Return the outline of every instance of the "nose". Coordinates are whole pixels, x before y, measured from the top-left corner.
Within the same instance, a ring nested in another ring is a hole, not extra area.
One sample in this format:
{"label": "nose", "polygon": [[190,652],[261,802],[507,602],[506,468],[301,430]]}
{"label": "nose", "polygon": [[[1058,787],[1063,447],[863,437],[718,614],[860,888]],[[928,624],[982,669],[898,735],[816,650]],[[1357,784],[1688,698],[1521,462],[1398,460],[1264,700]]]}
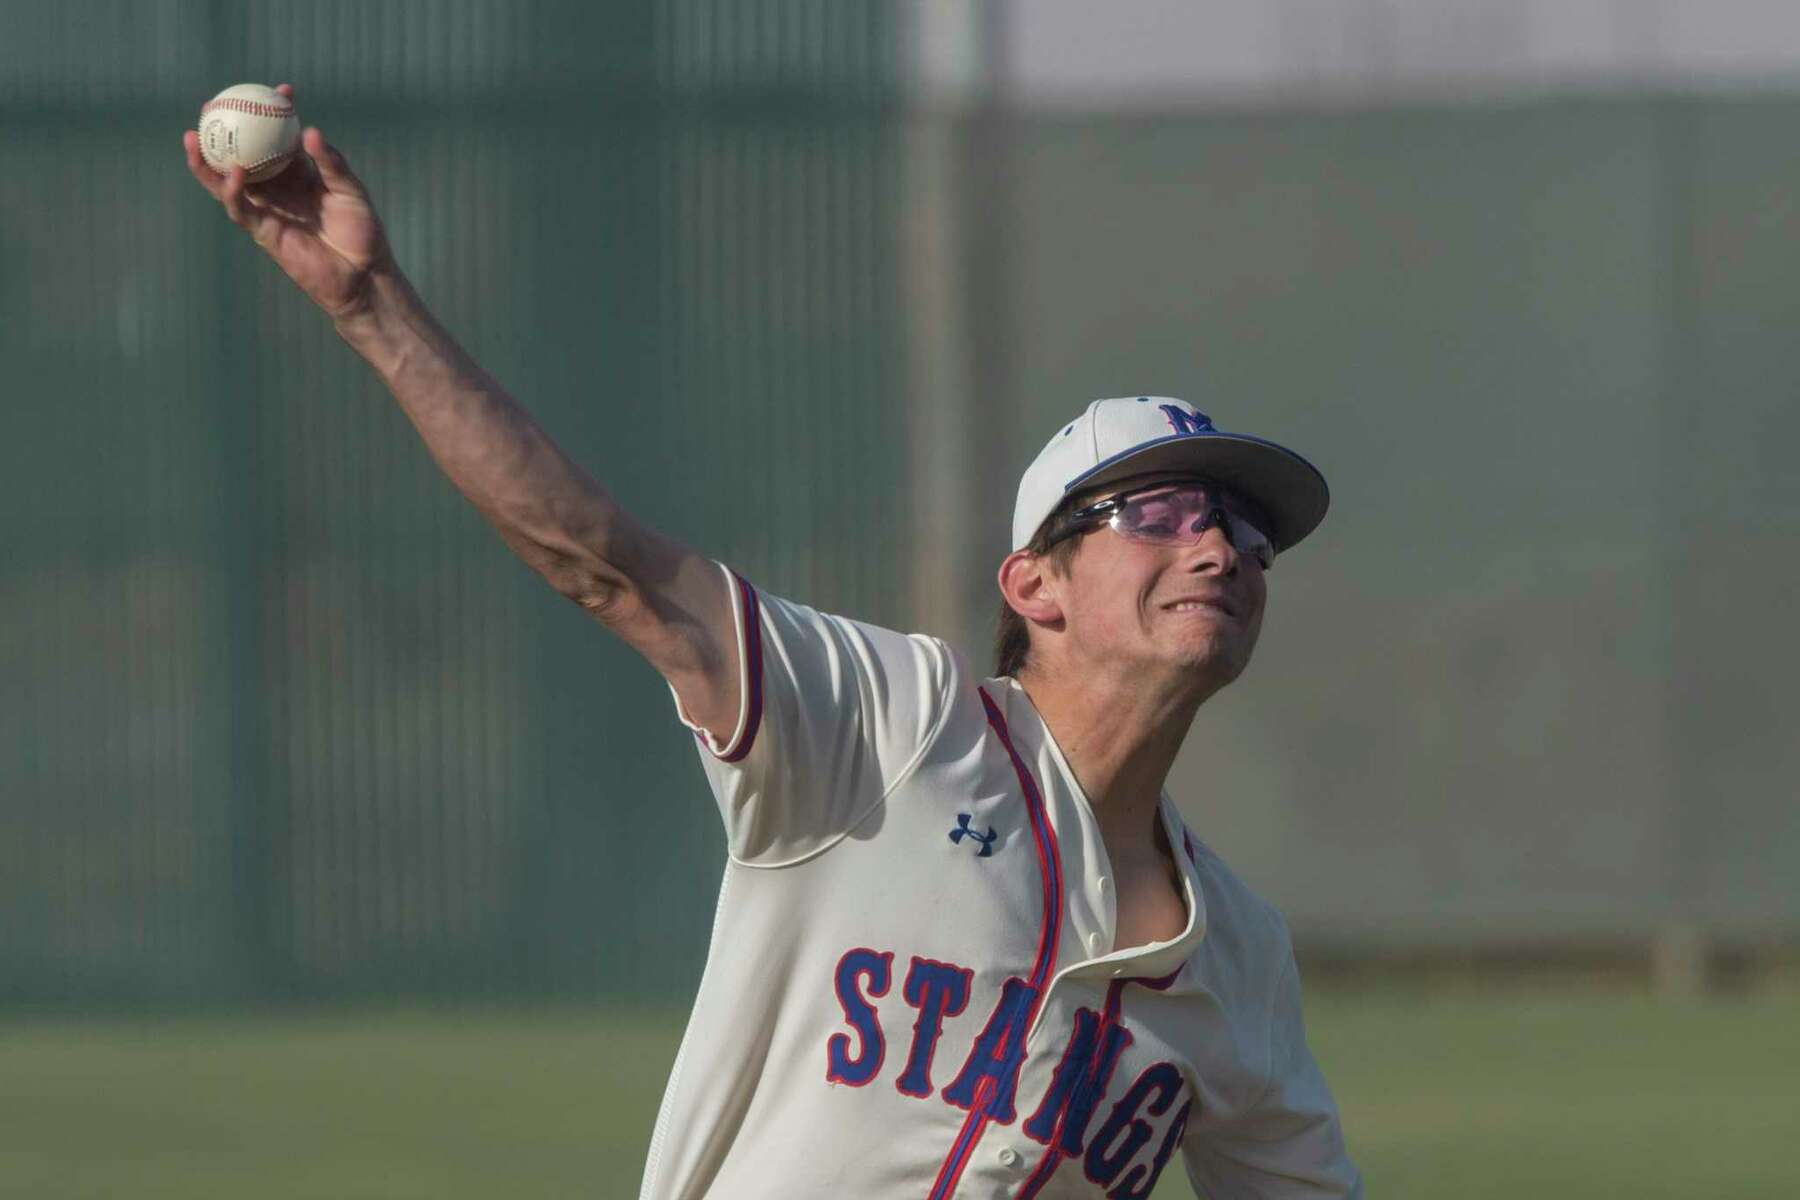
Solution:
{"label": "nose", "polygon": [[1241,566],[1240,555],[1228,537],[1223,511],[1215,509],[1200,519],[1203,523],[1200,541],[1185,551],[1184,567],[1194,573],[1219,575],[1229,578],[1237,574]]}

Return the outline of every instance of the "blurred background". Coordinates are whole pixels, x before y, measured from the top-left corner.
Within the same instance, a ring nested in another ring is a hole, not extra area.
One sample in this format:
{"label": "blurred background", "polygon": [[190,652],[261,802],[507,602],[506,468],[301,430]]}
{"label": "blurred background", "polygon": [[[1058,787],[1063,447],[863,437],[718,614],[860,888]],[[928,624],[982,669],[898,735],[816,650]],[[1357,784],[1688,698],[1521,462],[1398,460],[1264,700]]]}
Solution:
{"label": "blurred background", "polygon": [[1800,581],[1800,159],[1800,10],[1766,0],[1164,0],[1103,8],[1070,0],[695,0],[522,3],[0,2],[0,1196],[630,1196],[705,949],[724,846],[694,751],[654,674],[518,563],[441,476],[374,377],[186,175],[178,141],[205,99],[235,81],[284,82],[372,188],[405,270],[464,345],[625,505],[781,594],[865,620],[944,635],[985,664],[1017,475],[1053,430],[1098,395],[1178,394],[1235,428],[1300,448],[1331,480],[1335,505],[1320,534],[1275,568],[1261,647],[1247,676],[1206,707],[1169,785],[1199,832],[1290,917],[1308,984],[1309,1022],[1373,1196],[1800,1195],[1800,832],[1792,592]]}

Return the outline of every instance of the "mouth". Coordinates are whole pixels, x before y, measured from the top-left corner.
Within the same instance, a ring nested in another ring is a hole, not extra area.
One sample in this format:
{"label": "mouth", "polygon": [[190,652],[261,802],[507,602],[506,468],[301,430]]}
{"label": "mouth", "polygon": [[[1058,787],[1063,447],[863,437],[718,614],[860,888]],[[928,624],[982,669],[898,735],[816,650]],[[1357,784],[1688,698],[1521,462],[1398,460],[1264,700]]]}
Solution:
{"label": "mouth", "polygon": [[1234,607],[1221,597],[1188,597],[1166,603],[1162,606],[1165,611],[1179,612],[1196,611],[1216,611],[1235,618],[1239,615]]}

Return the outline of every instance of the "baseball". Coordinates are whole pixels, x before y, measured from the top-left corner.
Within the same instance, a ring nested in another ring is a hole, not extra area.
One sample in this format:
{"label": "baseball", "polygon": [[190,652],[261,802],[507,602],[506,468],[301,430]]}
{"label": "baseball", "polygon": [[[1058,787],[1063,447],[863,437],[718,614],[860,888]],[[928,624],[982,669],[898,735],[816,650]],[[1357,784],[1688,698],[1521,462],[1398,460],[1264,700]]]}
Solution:
{"label": "baseball", "polygon": [[203,106],[197,130],[202,158],[217,172],[226,176],[234,165],[244,167],[248,182],[261,182],[274,177],[287,167],[300,149],[301,126],[291,101],[270,87],[250,82],[228,87]]}

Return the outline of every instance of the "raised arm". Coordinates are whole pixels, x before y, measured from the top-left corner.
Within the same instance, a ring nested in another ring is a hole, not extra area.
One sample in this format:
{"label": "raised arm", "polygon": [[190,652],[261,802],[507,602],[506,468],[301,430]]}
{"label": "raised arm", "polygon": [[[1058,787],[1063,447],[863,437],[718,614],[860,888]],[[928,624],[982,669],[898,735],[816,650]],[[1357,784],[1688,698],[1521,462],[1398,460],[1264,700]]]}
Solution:
{"label": "raised arm", "polygon": [[[717,565],[632,518],[604,489],[564,455],[524,408],[463,351],[427,308],[401,272],[366,189],[317,128],[303,132],[303,152],[286,171],[265,183],[247,185],[241,167],[222,177],[202,160],[194,131],[183,135],[188,168],[198,182],[331,320],[340,336],[373,367],[417,430],[440,468],[518,555],[550,584],[645,656],[677,691],[689,716],[721,739],[731,735],[739,704],[737,651],[729,589]],[[276,89],[292,97],[291,84]]]}

